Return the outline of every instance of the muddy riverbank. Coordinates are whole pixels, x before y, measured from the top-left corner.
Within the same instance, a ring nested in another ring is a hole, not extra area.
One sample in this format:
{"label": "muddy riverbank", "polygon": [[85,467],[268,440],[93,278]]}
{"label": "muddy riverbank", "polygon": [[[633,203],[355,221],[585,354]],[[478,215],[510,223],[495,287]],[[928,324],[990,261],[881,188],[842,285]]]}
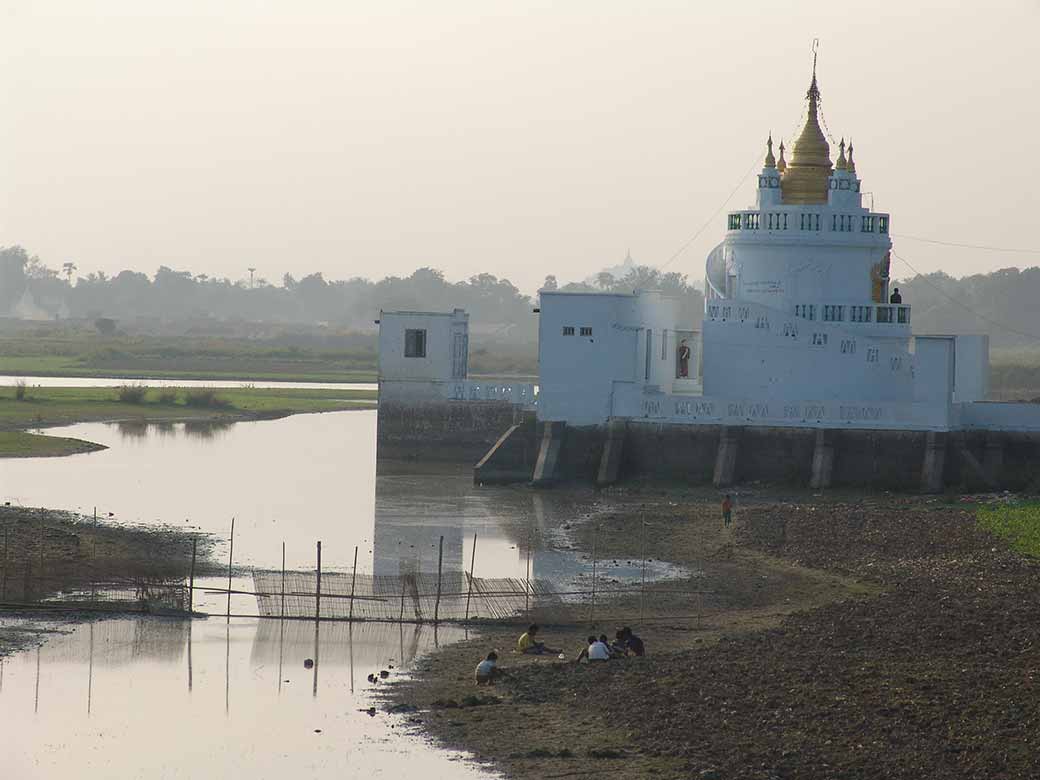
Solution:
{"label": "muddy riverbank", "polygon": [[[648,657],[592,666],[511,654],[517,627],[499,627],[428,657],[412,680],[393,688],[391,704],[416,710],[423,729],[446,745],[464,748],[512,776],[583,777],[618,771],[630,777],[801,778],[1036,777],[1034,738],[1040,717],[1035,678],[1040,672],[1040,601],[1035,585],[1040,568],[976,526],[973,506],[922,497],[816,497],[806,494],[780,501],[752,494],[739,497],[734,529],[721,530],[714,496],[636,489],[618,496],[623,507],[600,523],[596,542],[607,555],[638,555],[638,520],[652,522],[651,554],[704,571],[697,585],[709,594],[695,617],[660,618],[635,627],[648,646]],[[502,665],[511,672],[487,697],[474,699],[473,666],[492,646],[504,651]],[[616,626],[605,616],[595,623],[545,627],[546,640],[562,646],[572,658],[588,632],[612,631]],[[573,536],[583,548],[591,542],[592,527],[584,526]]]}
{"label": "muddy riverbank", "polygon": [[[193,539],[196,544],[196,576],[218,571],[210,560],[213,540],[209,535],[192,533],[165,526],[137,526],[117,524],[64,511],[35,508],[1,506],[0,515],[0,657],[46,637],[53,626],[72,624],[95,614],[95,610],[118,606],[105,601],[123,589],[143,599],[141,588],[153,587],[157,592],[162,583],[182,581],[190,573]],[[77,611],[77,605],[87,607],[87,595],[92,593],[91,612]]]}

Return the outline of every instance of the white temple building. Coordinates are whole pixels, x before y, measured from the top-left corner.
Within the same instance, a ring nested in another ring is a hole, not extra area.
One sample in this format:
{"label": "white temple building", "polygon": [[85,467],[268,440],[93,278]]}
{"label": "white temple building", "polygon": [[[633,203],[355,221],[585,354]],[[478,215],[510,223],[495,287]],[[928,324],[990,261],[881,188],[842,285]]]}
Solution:
{"label": "white temple building", "polygon": [[988,390],[988,342],[985,336],[912,336],[912,305],[889,286],[891,215],[865,208],[852,145],[839,142],[836,162],[818,120],[819,91],[814,73],[807,95],[809,116],[786,161],[783,142],[776,159],[770,137],[752,206],[728,213],[725,238],[708,256],[705,268],[705,311],[701,334],[675,317],[676,305],[661,293],[637,291],[630,295],[541,292],[539,347],[540,377],[539,418],[583,425],[602,423],[615,417],[737,424],[880,427],[945,430],[957,421],[955,404],[985,400]]}
{"label": "white temple building", "polygon": [[[997,485],[1007,444],[1023,485],[1040,453],[1040,404],[989,402],[988,336],[912,334],[912,306],[890,282],[891,215],[865,206],[852,143],[838,142],[836,159],[819,123],[820,93],[814,71],[807,95],[807,118],[789,153],[782,141],[776,157],[769,137],[752,205],[727,214],[724,239],[709,253],[705,265],[705,311],[700,330],[679,318],[679,302],[660,291],[636,290],[629,294],[541,291],[539,304],[538,385],[475,380],[467,375],[468,318],[460,310],[448,315],[408,312],[382,312],[380,343],[380,442],[419,441],[436,429],[447,443],[485,427],[495,430],[494,446],[475,468],[478,475],[530,472],[536,484],[557,472],[556,459],[566,460],[574,473],[588,472],[592,448],[601,453],[598,481],[607,485],[618,473],[624,440],[635,445],[641,473],[653,472],[668,458],[645,454],[672,445],[689,448],[696,437],[713,436],[717,446],[715,484],[729,483],[740,432],[788,431],[777,435],[777,451],[788,454],[779,439],[812,428],[812,484],[829,485],[834,436],[845,436],[845,480],[871,469],[883,484],[883,470],[914,458],[926,489],[937,490],[958,467],[945,464],[946,434],[976,432],[955,441],[960,463],[991,487]],[[487,417],[488,406],[462,413],[459,401],[511,403],[512,416]],[[534,410],[540,429],[533,444],[514,429]],[[877,438],[915,433],[911,450]],[[425,408],[422,419],[401,411],[400,405]],[[675,473],[705,460],[691,454]]]}

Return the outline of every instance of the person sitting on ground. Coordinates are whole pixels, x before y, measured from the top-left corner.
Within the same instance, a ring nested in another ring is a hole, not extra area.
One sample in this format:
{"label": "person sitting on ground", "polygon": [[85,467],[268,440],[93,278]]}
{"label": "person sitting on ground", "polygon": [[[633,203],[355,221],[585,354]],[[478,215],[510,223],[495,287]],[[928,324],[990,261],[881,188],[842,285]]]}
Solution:
{"label": "person sitting on ground", "polygon": [[632,628],[625,626],[621,632],[625,639],[626,653],[639,657],[645,656],[645,646],[642,640],[632,632]]}
{"label": "person sitting on ground", "polygon": [[535,640],[535,636],[541,628],[536,624],[532,624],[525,633],[520,636],[517,643],[517,651],[523,654],[532,654],[536,655],[549,654],[556,654],[562,651],[546,647],[544,643]]}
{"label": "person sitting on ground", "polygon": [[587,647],[583,648],[575,662],[580,662],[584,660],[593,661],[608,661],[610,658],[610,651],[607,645],[595,636],[591,634],[587,639]]}
{"label": "person sitting on ground", "polygon": [[627,645],[625,636],[623,630],[621,628],[615,632],[615,640],[610,646],[611,653],[614,655],[622,656],[627,654]]}
{"label": "person sitting on ground", "polygon": [[475,680],[477,685],[493,685],[496,678],[503,676],[505,672],[496,666],[498,657],[497,652],[491,651],[477,666],[475,672]]}
{"label": "person sitting on ground", "polygon": [[609,641],[606,634],[601,634],[598,639],[598,641],[607,647],[610,658],[620,657],[624,655],[624,650],[617,647]]}

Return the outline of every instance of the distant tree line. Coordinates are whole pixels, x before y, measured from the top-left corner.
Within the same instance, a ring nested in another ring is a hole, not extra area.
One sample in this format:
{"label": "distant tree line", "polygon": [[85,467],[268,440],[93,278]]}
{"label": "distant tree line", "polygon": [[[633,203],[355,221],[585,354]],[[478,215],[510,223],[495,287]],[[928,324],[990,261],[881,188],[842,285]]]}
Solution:
{"label": "distant tree line", "polygon": [[[64,318],[93,321],[102,333],[112,333],[117,323],[140,319],[197,320],[209,318],[296,323],[325,322],[336,326],[372,330],[380,310],[450,310],[456,307],[469,311],[473,327],[492,331],[506,340],[535,341],[538,321],[531,312],[536,302],[508,280],[481,273],[461,282],[449,282],[440,271],[424,266],[407,277],[388,277],[375,282],[359,277],[346,280],[326,280],[320,272],[298,278],[286,273],[278,286],[259,278],[250,283],[161,267],[151,276],[127,269],[112,277],[100,272],[74,278],[76,267],[71,263],[59,270],[50,268],[19,246],[0,249],[0,316]],[[700,323],[703,301],[700,292],[690,285],[684,275],[637,265],[620,280],[607,273],[598,274],[595,285],[581,282],[558,285],[554,277],[547,278],[543,289],[581,290],[607,292],[661,289],[681,296],[683,315],[691,324]]]}
{"label": "distant tree line", "polygon": [[[0,249],[0,316],[89,320],[104,332],[112,332],[118,323],[143,319],[177,321],[209,319],[291,323],[326,323],[342,328],[371,331],[380,310],[449,310],[458,306],[470,312],[472,327],[504,340],[534,342],[538,320],[531,314],[536,302],[506,279],[483,273],[464,281],[450,282],[436,269],[423,267],[406,277],[387,277],[377,282],[358,277],[345,280],[328,280],[319,272],[298,279],[286,273],[277,286],[262,279],[239,281],[161,267],[151,276],[127,269],[112,277],[100,272],[78,277],[74,263],[65,263],[61,269],[51,268],[19,245]],[[914,331],[925,333],[989,333],[993,346],[1040,348],[1040,267],[1010,268],[956,279],[940,271],[899,281],[904,302],[912,305]],[[703,314],[703,296],[686,275],[633,264],[619,279],[606,270],[580,282],[561,282],[554,276],[546,277],[542,290],[602,292],[630,292],[640,289],[658,289],[679,297],[681,321],[697,328]]]}

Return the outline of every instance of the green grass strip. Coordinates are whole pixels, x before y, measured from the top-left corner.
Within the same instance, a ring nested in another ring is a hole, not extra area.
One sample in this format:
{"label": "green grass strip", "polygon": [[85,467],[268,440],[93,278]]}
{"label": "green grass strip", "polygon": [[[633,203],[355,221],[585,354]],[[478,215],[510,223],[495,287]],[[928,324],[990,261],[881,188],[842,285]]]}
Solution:
{"label": "green grass strip", "polygon": [[1040,502],[1025,502],[1021,503],[981,506],[977,509],[977,521],[981,527],[1008,541],[1014,550],[1033,557],[1040,557]]}

